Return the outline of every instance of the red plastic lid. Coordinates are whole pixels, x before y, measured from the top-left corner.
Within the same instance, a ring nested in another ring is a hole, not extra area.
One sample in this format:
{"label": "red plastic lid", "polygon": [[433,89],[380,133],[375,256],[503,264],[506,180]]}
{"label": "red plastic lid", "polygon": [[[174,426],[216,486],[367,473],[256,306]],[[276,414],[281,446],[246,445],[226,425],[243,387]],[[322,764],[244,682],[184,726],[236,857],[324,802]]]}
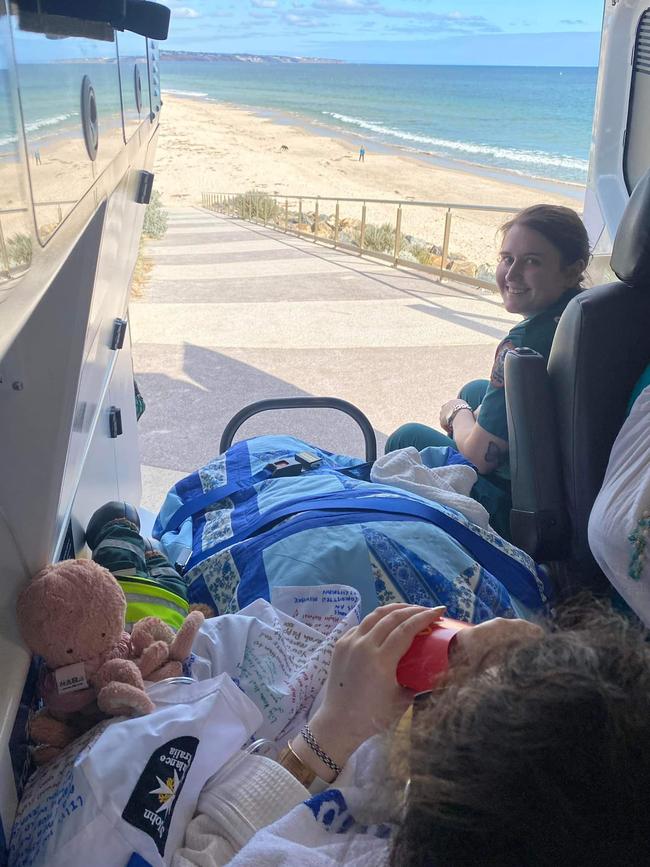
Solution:
{"label": "red plastic lid", "polygon": [[411,646],[398,663],[396,674],[397,680],[400,685],[419,692],[431,690],[438,676],[447,670],[449,648],[453,638],[461,629],[468,628],[471,624],[446,618],[441,618],[415,637]]}

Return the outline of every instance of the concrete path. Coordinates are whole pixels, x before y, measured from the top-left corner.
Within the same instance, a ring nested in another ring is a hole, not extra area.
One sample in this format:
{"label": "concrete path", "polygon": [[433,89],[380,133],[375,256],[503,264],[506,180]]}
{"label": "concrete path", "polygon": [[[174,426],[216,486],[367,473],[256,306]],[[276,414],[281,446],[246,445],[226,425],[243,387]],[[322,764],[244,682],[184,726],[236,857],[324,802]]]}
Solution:
{"label": "concrete path", "polygon": [[[168,232],[163,240],[149,243],[147,252],[155,264],[144,296],[133,300],[130,307],[135,373],[148,407],[140,422],[144,506],[156,512],[169,486],[217,454],[220,436],[227,421],[243,406],[261,398],[309,395],[341,397],[357,405],[375,425],[380,453],[388,433],[404,421],[417,420],[437,426],[439,408],[467,380],[488,374],[497,342],[518,318],[505,313],[497,296],[442,284],[428,275],[402,270],[269,229],[195,209],[171,211]],[[331,450],[362,456],[364,439],[352,419],[330,410],[265,413],[245,423],[237,438],[271,432],[288,432]]]}

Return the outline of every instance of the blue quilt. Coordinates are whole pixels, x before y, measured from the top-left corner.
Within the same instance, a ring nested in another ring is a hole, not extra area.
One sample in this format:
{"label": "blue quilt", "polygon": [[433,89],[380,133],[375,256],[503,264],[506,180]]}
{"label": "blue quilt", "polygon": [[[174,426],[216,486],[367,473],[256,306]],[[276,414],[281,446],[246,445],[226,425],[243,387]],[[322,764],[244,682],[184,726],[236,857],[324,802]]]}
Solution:
{"label": "blue quilt", "polygon": [[[481,529],[456,511],[394,487],[369,482],[369,466],[349,456],[333,454],[289,436],[263,436],[240,442],[199,470],[179,482],[168,493],[153,530],[172,562],[178,561],[182,551],[192,551],[185,574],[190,602],[206,602],[220,613],[235,612],[259,597],[269,600],[274,586],[309,586],[333,583],[353,585],[361,594],[363,614],[391,601],[406,601],[430,606],[445,604],[450,617],[476,623],[497,616],[515,617],[520,602],[529,610],[541,609],[550,599],[544,576],[529,557],[490,530]],[[318,467],[290,477],[274,477],[268,465],[307,450],[322,459]],[[451,449],[438,448],[439,465],[458,461],[458,455]]]}

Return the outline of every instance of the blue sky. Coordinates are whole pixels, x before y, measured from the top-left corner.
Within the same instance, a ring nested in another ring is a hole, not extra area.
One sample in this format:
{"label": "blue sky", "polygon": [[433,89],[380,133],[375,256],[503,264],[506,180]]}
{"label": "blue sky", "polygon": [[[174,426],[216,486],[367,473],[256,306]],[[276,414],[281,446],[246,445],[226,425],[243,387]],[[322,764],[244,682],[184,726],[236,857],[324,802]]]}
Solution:
{"label": "blue sky", "polygon": [[172,12],[172,25],[166,47],[170,49],[317,56],[357,62],[410,63],[456,63],[522,65],[597,65],[602,9],[602,0],[535,0],[425,0],[238,0],[167,0]]}

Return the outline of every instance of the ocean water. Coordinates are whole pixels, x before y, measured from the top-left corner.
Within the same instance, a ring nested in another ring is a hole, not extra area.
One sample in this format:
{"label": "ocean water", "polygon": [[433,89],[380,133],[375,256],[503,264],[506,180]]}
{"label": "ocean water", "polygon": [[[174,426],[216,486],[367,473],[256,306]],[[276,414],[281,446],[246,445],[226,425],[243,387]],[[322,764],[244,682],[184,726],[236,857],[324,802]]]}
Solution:
{"label": "ocean water", "polygon": [[336,64],[253,64],[233,62],[164,61],[161,65],[163,91],[228,102],[257,109],[275,109],[348,134],[371,152],[373,141],[449,159],[536,177],[580,183],[586,182],[597,72],[591,68],[416,66]]}
{"label": "ocean water", "polygon": [[[373,145],[382,144],[456,161],[542,178],[581,183],[586,181],[597,69],[581,68],[420,66],[336,64],[255,64],[236,62],[162,61],[161,68],[163,91],[204,99],[225,101],[259,110],[269,109],[341,132],[371,154]],[[83,74],[89,74],[97,93],[100,117],[119,112],[116,65],[96,63],[21,66],[20,72],[25,126],[30,146],[47,137],[62,133],[80,135],[79,83]],[[16,136],[4,102],[0,99],[0,152],[10,150]],[[0,70],[0,89],[7,89],[6,72]]]}

